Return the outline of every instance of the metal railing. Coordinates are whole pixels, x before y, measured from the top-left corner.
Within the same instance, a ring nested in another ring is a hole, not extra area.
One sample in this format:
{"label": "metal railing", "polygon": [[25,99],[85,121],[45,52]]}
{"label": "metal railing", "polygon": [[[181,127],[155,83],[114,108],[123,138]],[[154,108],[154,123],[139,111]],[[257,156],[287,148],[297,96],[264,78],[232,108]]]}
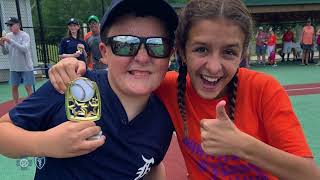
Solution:
{"label": "metal railing", "polygon": [[[59,49],[59,44],[56,42],[45,42],[44,45],[40,42],[36,42],[36,51],[39,64],[40,63],[56,64],[59,60],[59,55],[58,57]],[[47,59],[45,60],[43,55],[45,52],[47,56]],[[46,49],[43,49],[44,48]]]}

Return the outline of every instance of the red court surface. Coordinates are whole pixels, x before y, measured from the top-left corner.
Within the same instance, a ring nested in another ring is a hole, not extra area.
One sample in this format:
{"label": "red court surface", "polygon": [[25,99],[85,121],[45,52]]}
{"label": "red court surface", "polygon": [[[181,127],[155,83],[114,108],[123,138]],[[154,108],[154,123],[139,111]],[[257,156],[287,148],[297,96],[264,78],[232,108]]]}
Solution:
{"label": "red court surface", "polygon": [[312,84],[304,84],[288,85],[284,86],[284,87],[289,95],[292,96],[304,95],[313,94],[320,94],[320,83],[314,83]]}

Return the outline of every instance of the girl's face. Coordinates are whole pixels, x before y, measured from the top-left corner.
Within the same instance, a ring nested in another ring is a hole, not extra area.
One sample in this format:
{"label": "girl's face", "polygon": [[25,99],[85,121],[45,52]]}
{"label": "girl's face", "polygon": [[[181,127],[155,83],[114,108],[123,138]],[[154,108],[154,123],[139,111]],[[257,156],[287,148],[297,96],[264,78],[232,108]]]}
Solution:
{"label": "girl's face", "polygon": [[[158,58],[150,57],[147,52],[144,45],[142,44],[136,55],[130,57],[120,56],[113,54],[111,47],[102,43],[100,45],[100,50],[103,57],[103,62],[108,65],[108,78],[111,86],[118,96],[147,96],[159,86],[168,68],[169,57],[165,58]],[[141,37],[167,37],[166,31],[162,22],[156,18],[152,17],[136,17],[131,15],[127,15],[119,18],[108,30],[107,37],[117,36],[118,35],[131,35]]]}
{"label": "girl's face", "polygon": [[9,28],[10,32],[17,33],[20,29],[20,24],[16,23],[17,24],[10,25]]}
{"label": "girl's face", "polygon": [[71,33],[77,33],[77,32],[80,28],[80,26],[75,24],[71,24],[67,26],[69,27],[68,28]]}
{"label": "girl's face", "polygon": [[220,18],[210,20],[202,20],[194,23],[189,32],[186,47],[184,61],[187,65],[189,74],[191,79],[192,86],[201,97],[207,99],[211,99],[218,98],[226,94],[226,86],[235,74],[239,65],[243,51],[243,47],[245,36],[240,27],[231,21]]}

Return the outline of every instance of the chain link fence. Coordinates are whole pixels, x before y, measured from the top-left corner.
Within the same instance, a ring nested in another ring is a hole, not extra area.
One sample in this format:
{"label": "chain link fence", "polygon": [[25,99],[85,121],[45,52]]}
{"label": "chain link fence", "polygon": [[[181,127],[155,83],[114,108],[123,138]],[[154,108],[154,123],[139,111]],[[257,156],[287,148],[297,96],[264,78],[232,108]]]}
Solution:
{"label": "chain link fence", "polygon": [[[28,0],[22,0],[18,1],[18,5],[17,7],[16,1],[14,0],[3,0],[1,1],[0,2],[0,8],[1,34],[5,34],[9,32],[9,30],[5,24],[4,24],[8,19],[10,17],[18,17],[18,13],[17,8],[18,6],[20,10],[19,12],[21,17],[22,25],[27,27],[31,27],[33,25],[32,20],[32,16],[31,12],[30,1]],[[0,82],[7,81],[9,76],[9,64],[7,56],[0,53]],[[24,28],[23,30],[30,35],[31,43],[31,47],[30,47],[32,58],[34,61],[35,66],[39,65],[38,64],[38,61],[36,51],[36,46],[34,33],[33,28]]]}

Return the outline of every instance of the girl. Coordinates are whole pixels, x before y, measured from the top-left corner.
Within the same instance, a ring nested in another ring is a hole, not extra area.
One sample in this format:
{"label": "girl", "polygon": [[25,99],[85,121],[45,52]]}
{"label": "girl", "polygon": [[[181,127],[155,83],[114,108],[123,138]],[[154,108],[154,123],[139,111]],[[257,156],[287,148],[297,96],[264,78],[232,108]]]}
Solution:
{"label": "girl", "polygon": [[81,39],[81,34],[79,22],[74,18],[71,18],[68,22],[67,24],[68,28],[67,37],[63,38],[59,46],[59,58],[62,59],[68,57],[73,57],[77,58],[77,59],[85,62],[87,57],[88,47],[86,43],[86,42]]}
{"label": "girl", "polygon": [[277,66],[275,59],[276,41],[276,37],[272,28],[270,28],[269,31],[267,45],[267,54],[270,66],[271,65]]}
{"label": "girl", "polygon": [[[301,126],[293,110],[288,96],[279,83],[270,76],[250,70],[239,67],[240,60],[247,48],[251,35],[252,20],[249,12],[241,0],[191,0],[182,12],[177,30],[176,44],[180,61],[179,74],[172,72],[167,73],[164,81],[156,93],[162,100],[169,112],[175,128],[180,147],[185,160],[190,179],[194,180],[221,179],[320,179],[319,171],[315,164],[312,154],[304,136]],[[65,61],[65,64],[61,63],[52,70],[50,76],[54,81],[55,86],[60,90],[64,90],[65,86],[61,79],[67,81],[66,72],[61,71],[64,69],[75,76],[74,67],[80,74],[84,69],[84,64],[73,61]],[[69,64],[73,64],[73,69],[68,67]],[[57,73],[58,69],[62,76]]]}

